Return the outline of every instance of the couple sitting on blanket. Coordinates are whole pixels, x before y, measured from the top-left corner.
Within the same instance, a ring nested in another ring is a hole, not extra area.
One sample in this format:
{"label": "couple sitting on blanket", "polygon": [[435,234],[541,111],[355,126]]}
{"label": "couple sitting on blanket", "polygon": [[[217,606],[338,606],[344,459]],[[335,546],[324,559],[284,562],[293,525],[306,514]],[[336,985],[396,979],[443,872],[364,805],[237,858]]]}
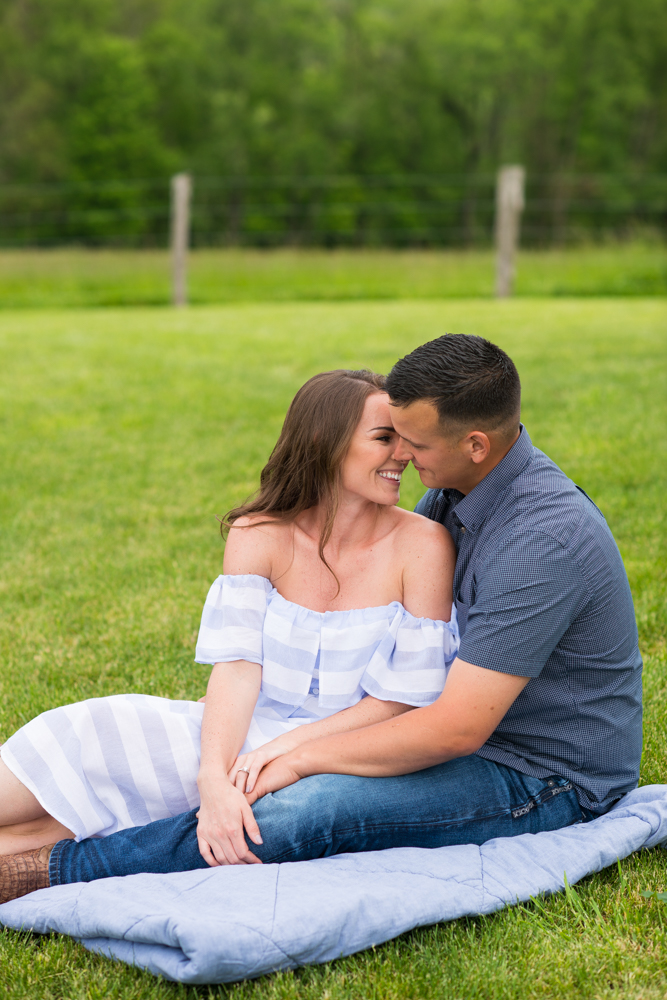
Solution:
{"label": "couple sitting on blanket", "polygon": [[[0,894],[3,901],[46,886],[142,872],[172,872],[218,865],[290,861],[403,846],[438,847],[561,828],[600,816],[637,783],[641,748],[641,664],[631,595],[620,555],[600,510],[531,441],[519,418],[520,380],[512,360],[496,346],[476,336],[447,335],[420,347],[396,364],[387,379],[363,370],[317,374],[297,392],[255,498],[230,513],[223,574],[212,584],[203,611],[195,660],[213,666],[204,704],[130,694],[94,699],[46,712],[19,730],[3,747],[0,779]],[[411,460],[428,490],[413,514],[397,507],[401,474]]]}

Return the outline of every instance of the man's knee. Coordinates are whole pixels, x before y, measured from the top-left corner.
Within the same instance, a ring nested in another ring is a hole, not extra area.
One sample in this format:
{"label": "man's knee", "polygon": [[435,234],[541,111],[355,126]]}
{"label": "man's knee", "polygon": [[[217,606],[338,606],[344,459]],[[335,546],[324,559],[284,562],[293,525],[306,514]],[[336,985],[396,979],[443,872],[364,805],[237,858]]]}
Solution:
{"label": "man's knee", "polygon": [[269,793],[254,804],[253,811],[256,819],[261,829],[262,824],[294,824],[328,815],[334,815],[339,811],[341,798],[344,798],[343,790],[348,776],[340,775],[322,774],[304,778],[294,784],[273,793]]}
{"label": "man's knee", "polygon": [[260,846],[255,846],[246,838],[251,849],[265,862],[301,858],[301,847],[309,844],[307,856],[314,857],[327,853],[334,825],[346,816],[352,807],[350,783],[373,780],[354,778],[349,776],[325,774],[307,777],[292,785],[263,797],[254,804],[253,809],[264,843]]}

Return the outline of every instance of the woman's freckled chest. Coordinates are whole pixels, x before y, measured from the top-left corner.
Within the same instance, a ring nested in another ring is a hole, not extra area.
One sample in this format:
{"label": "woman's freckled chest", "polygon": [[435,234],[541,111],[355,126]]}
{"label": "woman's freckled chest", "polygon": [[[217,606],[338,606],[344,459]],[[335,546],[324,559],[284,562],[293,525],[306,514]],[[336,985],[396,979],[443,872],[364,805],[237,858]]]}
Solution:
{"label": "woman's freckled chest", "polygon": [[295,557],[290,567],[276,582],[278,591],[286,599],[318,611],[346,609],[365,606],[378,606],[402,600],[402,581],[393,552],[393,546],[387,541],[375,543],[361,550],[357,548],[336,558],[327,558],[335,577],[321,561],[316,545],[295,546]]}

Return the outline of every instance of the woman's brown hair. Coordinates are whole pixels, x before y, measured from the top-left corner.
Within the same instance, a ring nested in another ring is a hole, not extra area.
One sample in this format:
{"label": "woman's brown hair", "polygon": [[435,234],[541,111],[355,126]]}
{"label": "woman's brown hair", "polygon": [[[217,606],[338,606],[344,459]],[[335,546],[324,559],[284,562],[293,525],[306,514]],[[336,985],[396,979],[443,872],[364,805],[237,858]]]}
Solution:
{"label": "woman's brown hair", "polygon": [[319,555],[329,570],[323,551],[331,536],[339,501],[340,470],[355,430],[361,418],[366,399],[372,394],[384,391],[384,377],[369,371],[341,369],[318,374],[307,381],[297,393],[289,407],[280,436],[260,476],[260,487],[256,494],[243,504],[230,511],[222,523],[222,531],[243,516],[267,516],[290,524],[304,511],[321,503],[325,505],[325,518],[319,541]]}

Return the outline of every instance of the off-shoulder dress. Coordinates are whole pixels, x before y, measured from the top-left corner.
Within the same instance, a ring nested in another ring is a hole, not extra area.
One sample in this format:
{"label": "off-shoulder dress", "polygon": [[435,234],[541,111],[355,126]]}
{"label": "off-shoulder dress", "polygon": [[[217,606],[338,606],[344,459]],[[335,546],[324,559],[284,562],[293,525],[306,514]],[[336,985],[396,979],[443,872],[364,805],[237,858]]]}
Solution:
{"label": "off-shoulder dress", "polygon": [[[450,622],[413,617],[398,601],[385,606],[346,611],[316,612],[284,599],[266,578],[254,575],[223,576],[214,581],[206,598],[194,660],[204,665],[245,659],[262,665],[261,688],[243,751],[253,750],[282,734],[356,704],[367,695],[420,707],[438,698],[459,645],[455,608]],[[197,783],[203,703],[137,694],[127,694],[91,699],[47,711],[24,726],[1,747],[2,760],[50,814],[72,831],[77,840],[92,836],[104,837],[119,830],[181,813],[199,806]]]}

